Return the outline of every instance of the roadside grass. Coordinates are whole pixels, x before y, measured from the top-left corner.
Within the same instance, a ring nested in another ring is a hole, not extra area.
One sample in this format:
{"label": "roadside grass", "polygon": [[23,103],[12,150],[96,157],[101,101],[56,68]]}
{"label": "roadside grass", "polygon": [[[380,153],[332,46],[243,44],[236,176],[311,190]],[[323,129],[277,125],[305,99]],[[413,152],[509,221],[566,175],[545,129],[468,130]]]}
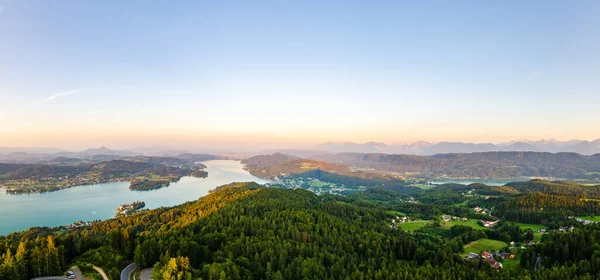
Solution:
{"label": "roadside grass", "polygon": [[401,223],[398,223],[399,227],[405,230],[413,231],[421,228],[432,222],[431,220],[421,220],[417,221]]}
{"label": "roadside grass", "polygon": [[140,279],[141,270],[140,268],[136,268],[133,272],[133,273],[130,274],[130,280]]}
{"label": "roadside grass", "polygon": [[464,255],[468,254],[469,253],[479,253],[483,251],[489,251],[498,250],[508,246],[508,243],[501,241],[484,238],[483,238],[476,241],[474,241],[468,244],[464,245]]}

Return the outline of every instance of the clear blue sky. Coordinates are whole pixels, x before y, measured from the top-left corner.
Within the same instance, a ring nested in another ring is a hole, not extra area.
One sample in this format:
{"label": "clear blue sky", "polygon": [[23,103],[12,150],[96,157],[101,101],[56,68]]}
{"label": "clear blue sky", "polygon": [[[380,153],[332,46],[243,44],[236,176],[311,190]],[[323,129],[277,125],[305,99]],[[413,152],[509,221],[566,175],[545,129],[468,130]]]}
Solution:
{"label": "clear blue sky", "polygon": [[600,136],[600,1],[65,1],[0,1],[0,145],[21,146],[81,146],[108,145],[121,147],[160,144],[191,145],[295,143],[313,143],[330,140],[399,142],[420,140],[446,141],[498,142],[523,138],[594,139]]}

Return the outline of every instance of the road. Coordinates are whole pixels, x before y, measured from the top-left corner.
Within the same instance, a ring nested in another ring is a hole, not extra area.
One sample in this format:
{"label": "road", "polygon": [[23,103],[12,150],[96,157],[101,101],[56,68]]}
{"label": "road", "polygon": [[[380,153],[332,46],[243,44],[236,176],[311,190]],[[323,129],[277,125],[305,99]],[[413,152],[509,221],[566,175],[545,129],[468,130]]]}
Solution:
{"label": "road", "polygon": [[[31,280],[63,280],[68,278],[65,276],[49,276],[47,277],[42,277],[34,278]],[[74,278],[77,280],[85,280],[87,279],[83,277],[80,271],[77,267],[73,267],[69,269],[74,272],[74,273],[76,277]]]}
{"label": "road", "polygon": [[133,263],[129,265],[121,272],[121,280],[129,280],[130,278],[130,276],[133,271],[139,267],[134,263]]}
{"label": "road", "polygon": [[152,280],[152,269],[143,269],[140,275],[140,280]]}
{"label": "road", "polygon": [[109,280],[109,279],[103,270],[103,269],[94,265],[92,265],[95,270],[102,276],[104,280]]}

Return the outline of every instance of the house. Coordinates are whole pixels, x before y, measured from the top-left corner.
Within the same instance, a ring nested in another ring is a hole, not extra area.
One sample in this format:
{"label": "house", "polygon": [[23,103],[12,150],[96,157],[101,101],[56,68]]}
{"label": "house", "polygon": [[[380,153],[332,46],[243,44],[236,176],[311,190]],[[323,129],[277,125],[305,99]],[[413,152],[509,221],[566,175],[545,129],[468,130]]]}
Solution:
{"label": "house", "polygon": [[540,229],[537,231],[540,233],[546,233],[546,229],[544,228]]}
{"label": "house", "polygon": [[536,243],[532,241],[531,241],[526,244],[529,246],[533,246],[537,244],[538,243]]}
{"label": "house", "polygon": [[515,254],[511,252],[512,253],[504,252],[500,254],[503,259],[513,259],[515,258]]}
{"label": "house", "polygon": [[502,268],[502,264],[498,262],[492,258],[487,258],[486,260],[494,269],[498,270],[498,269]]}
{"label": "house", "polygon": [[477,212],[481,212],[483,209],[478,206],[477,206],[473,209]]}
{"label": "house", "polygon": [[478,259],[481,257],[478,254],[474,253],[470,252],[472,253],[470,253],[465,257],[468,259]]}
{"label": "house", "polygon": [[492,228],[501,220],[494,221],[480,220],[480,221],[483,225],[483,226],[488,228]]}
{"label": "house", "polygon": [[459,219],[462,221],[466,221],[469,219],[462,217],[464,218]]}
{"label": "house", "polygon": [[450,221],[451,220],[451,216],[445,215],[441,217],[443,218],[442,219],[446,222]]}
{"label": "house", "polygon": [[481,255],[483,258],[487,258],[490,257],[490,253],[487,251],[485,251],[481,253]]}

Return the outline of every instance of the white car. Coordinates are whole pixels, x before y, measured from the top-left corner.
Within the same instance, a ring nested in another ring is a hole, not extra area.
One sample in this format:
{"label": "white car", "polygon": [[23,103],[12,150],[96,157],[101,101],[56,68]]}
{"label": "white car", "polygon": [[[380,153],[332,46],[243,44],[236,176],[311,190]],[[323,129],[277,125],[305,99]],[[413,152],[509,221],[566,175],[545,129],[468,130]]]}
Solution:
{"label": "white car", "polygon": [[67,278],[70,279],[75,279],[75,275],[73,271],[68,271],[67,274]]}

